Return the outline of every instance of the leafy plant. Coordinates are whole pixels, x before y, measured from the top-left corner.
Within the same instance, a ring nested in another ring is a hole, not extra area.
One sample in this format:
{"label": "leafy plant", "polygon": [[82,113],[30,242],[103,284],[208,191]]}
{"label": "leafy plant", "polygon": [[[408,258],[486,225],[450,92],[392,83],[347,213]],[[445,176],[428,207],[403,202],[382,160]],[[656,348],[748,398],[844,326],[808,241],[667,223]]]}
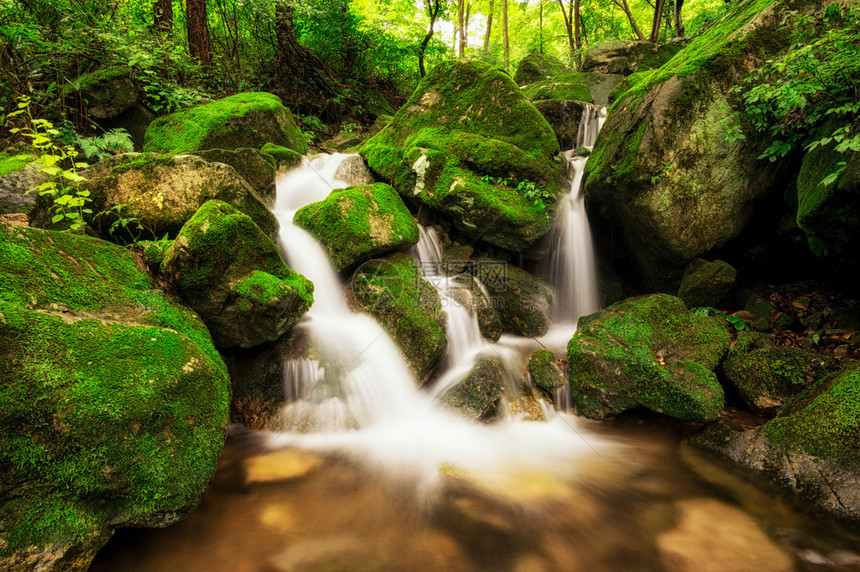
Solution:
{"label": "leafy plant", "polygon": [[57,224],[65,219],[69,222],[71,231],[79,231],[85,227],[84,214],[92,214],[92,210],[85,206],[91,201],[89,191],[79,189],[77,184],[87,179],[77,172],[90,166],[86,163],[75,161],[79,153],[73,145],[63,145],[55,142],[54,137],[60,135],[60,131],[48,120],[33,117],[30,109],[31,98],[27,96],[19,96],[16,110],[6,115],[6,120],[25,116],[25,124],[21,127],[13,127],[8,130],[14,134],[20,134],[29,139],[31,145],[39,152],[30,162],[43,165],[39,170],[49,175],[50,180],[27,192],[38,191],[41,196],[50,196],[54,200],[51,207],[52,223]]}
{"label": "leafy plant", "polygon": [[517,190],[526,198],[533,201],[533,204],[540,213],[546,209],[546,205],[544,201],[555,197],[553,194],[539,187],[535,182],[526,180],[518,183]]}
{"label": "leafy plant", "polygon": [[85,157],[89,160],[100,160],[115,154],[119,154],[131,152],[135,149],[130,135],[127,130],[120,128],[116,128],[108,131],[100,136],[94,137],[78,137],[76,141],[77,145],[82,151]]}
{"label": "leafy plant", "polygon": [[751,329],[742,318],[736,316],[728,315],[721,311],[713,307],[696,307],[691,309],[692,314],[702,317],[706,317],[715,316],[724,318],[726,321],[738,331],[748,331]]}
{"label": "leafy plant", "polygon": [[675,165],[668,161],[664,160],[661,163],[661,171],[657,174],[651,177],[651,184],[653,185],[657,183],[665,177],[670,177],[674,173],[675,169]]}
{"label": "leafy plant", "polygon": [[[115,205],[106,211],[101,211],[95,215],[94,222],[100,223],[106,219],[113,219],[107,232],[114,238],[126,244],[134,244],[151,237],[157,242],[168,240],[168,235],[156,240],[156,222],[150,223],[133,214],[127,212],[129,205],[124,203]],[[158,207],[163,206],[163,196],[157,195],[155,199]],[[125,230],[125,236],[120,232]]]}

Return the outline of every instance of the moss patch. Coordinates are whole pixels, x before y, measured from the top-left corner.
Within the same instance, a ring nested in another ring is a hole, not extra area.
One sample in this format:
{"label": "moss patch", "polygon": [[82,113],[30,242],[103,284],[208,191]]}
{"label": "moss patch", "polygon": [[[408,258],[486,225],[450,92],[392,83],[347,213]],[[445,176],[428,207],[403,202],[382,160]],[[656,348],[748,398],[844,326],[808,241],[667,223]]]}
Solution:
{"label": "moss patch", "polygon": [[0,153],[0,176],[4,175],[8,173],[22,169],[29,164],[29,161],[25,160],[25,156],[19,155],[11,156],[4,153]]}

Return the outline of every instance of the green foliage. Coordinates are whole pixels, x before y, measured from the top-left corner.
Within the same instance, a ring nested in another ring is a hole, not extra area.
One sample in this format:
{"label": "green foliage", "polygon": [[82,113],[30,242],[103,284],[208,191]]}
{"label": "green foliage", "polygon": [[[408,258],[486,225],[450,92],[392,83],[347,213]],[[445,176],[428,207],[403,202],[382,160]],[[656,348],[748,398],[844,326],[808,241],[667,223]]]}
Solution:
{"label": "green foliage", "polygon": [[695,315],[702,317],[716,316],[724,318],[728,324],[738,331],[748,331],[752,330],[749,326],[743,319],[736,316],[728,315],[718,309],[711,307],[697,307],[690,310]]}
{"label": "green foliage", "polygon": [[120,128],[114,128],[99,136],[93,137],[78,137],[76,143],[88,160],[100,160],[115,154],[128,153],[134,151],[134,146],[130,135],[127,130]]}
{"label": "green foliage", "polygon": [[91,201],[89,191],[78,189],[77,184],[86,179],[77,172],[88,167],[87,163],[75,161],[78,151],[71,145],[60,145],[53,138],[61,133],[47,120],[33,117],[31,111],[31,97],[21,96],[18,101],[17,110],[6,115],[7,124],[10,119],[21,117],[26,120],[22,127],[11,127],[10,132],[14,134],[20,134],[30,140],[30,144],[40,153],[32,158],[32,163],[44,165],[38,169],[51,176],[51,180],[41,184],[35,189],[43,196],[49,196],[54,200],[50,210],[53,212],[52,223],[57,224],[65,220],[72,231],[81,231],[86,225],[83,215],[93,213],[86,205]]}
{"label": "green foliage", "polygon": [[[860,151],[860,33],[860,6],[833,2],[820,14],[801,16],[792,12],[783,23],[783,27],[796,29],[797,39],[784,53],[753,71],[745,84],[734,89],[741,95],[747,113],[756,130],[773,134],[773,141],[760,157],[774,161],[801,147],[811,150],[817,147],[834,144],[837,152]],[[822,183],[828,185],[834,182],[846,164],[840,163],[838,171],[825,177]]]}

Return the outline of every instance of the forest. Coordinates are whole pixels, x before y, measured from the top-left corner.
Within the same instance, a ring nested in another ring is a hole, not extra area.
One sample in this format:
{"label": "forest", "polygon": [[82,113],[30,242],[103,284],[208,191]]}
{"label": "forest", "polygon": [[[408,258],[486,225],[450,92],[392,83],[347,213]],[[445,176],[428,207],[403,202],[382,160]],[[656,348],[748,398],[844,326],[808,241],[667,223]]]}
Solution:
{"label": "forest", "polygon": [[14,571],[416,571],[720,570],[846,571],[860,568],[860,302],[855,270],[860,257],[860,3],[851,0],[0,0],[0,569]]}

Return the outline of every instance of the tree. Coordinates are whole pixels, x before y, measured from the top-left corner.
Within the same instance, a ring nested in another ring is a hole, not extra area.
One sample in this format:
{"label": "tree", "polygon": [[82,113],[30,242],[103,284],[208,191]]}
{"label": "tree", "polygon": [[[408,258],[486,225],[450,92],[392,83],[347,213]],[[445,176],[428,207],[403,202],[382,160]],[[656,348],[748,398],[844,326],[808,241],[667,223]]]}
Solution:
{"label": "tree", "polygon": [[458,26],[459,44],[458,55],[461,59],[465,56],[466,40],[465,18],[466,4],[466,0],[458,0]]}
{"label": "tree", "polygon": [[495,0],[489,0],[489,5],[487,19],[487,26],[484,38],[483,47],[483,52],[485,57],[489,51],[489,49],[493,20]]}
{"label": "tree", "polygon": [[655,43],[658,41],[660,28],[665,4],[665,0],[655,0],[651,31],[649,38],[649,42]]}
{"label": "tree", "polygon": [[575,61],[577,70],[581,69],[582,63],[581,51],[582,47],[581,28],[581,19],[580,8],[581,0],[568,0],[568,5],[566,6],[563,0],[557,0],[563,16],[567,33],[571,60]]}
{"label": "tree", "polygon": [[444,7],[443,0],[423,0],[425,9],[430,19],[428,30],[424,38],[419,47],[419,73],[422,78],[426,75],[424,63],[424,57],[426,49],[434,33],[434,25],[441,14]]}
{"label": "tree", "polygon": [[685,28],[682,16],[682,8],[685,0],[675,0],[674,8],[673,13],[674,20],[675,36],[683,38],[685,35]]}
{"label": "tree", "polygon": [[196,58],[203,67],[211,67],[213,63],[212,48],[209,31],[206,0],[186,0],[186,9],[187,31],[189,51],[192,57]]}
{"label": "tree", "polygon": [[622,9],[628,20],[634,33],[639,41],[646,41],[646,38],[638,26],[626,0],[612,0],[613,4]]}
{"label": "tree", "polygon": [[172,0],[157,0],[154,6],[154,21],[153,21],[155,29],[164,32],[172,32],[173,26],[173,11]]}
{"label": "tree", "polygon": [[502,13],[503,35],[504,57],[504,69],[509,72],[510,66],[510,52],[508,22],[508,0],[502,0]]}

